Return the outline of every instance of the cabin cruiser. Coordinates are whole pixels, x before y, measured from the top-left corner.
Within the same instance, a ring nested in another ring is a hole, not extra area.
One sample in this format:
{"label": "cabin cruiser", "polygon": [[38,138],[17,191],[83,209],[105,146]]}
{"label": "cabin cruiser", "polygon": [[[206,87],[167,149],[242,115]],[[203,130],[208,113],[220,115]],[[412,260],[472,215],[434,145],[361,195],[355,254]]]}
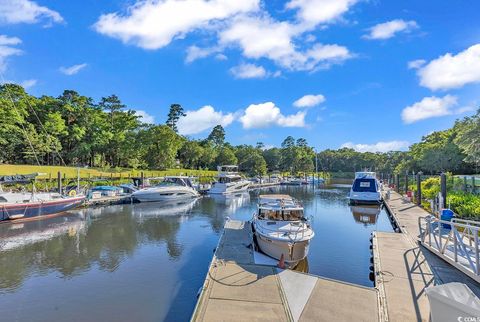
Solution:
{"label": "cabin cruiser", "polygon": [[270,195],[259,195],[258,212],[254,215],[253,222],[253,226],[257,243],[261,251],[269,256],[279,260],[283,259],[288,266],[294,266],[308,255],[310,241],[314,236],[314,232],[304,215],[304,208],[294,199],[288,195],[283,195],[274,194]]}
{"label": "cabin cruiser", "polygon": [[376,178],[375,172],[355,172],[355,179],[352,185],[349,196],[350,203],[355,204],[377,204],[381,203],[382,199],[380,190],[381,190],[380,182]]}
{"label": "cabin cruiser", "polygon": [[211,194],[226,194],[240,192],[248,190],[251,184],[251,182],[243,178],[238,172],[238,166],[232,165],[226,165],[222,166],[218,166],[219,173],[217,179],[217,181],[213,183],[212,187],[207,191]]}
{"label": "cabin cruiser", "polygon": [[180,200],[178,199],[196,198],[200,196],[196,189],[194,187],[192,182],[190,178],[186,176],[166,176],[163,181],[156,185],[151,187],[141,189],[137,191],[133,192],[131,196],[135,199],[141,202],[161,201]]}
{"label": "cabin cruiser", "polygon": [[[56,192],[44,192],[40,193],[35,190],[34,184],[32,192],[14,192],[12,191],[4,192],[0,185],[0,221],[6,220],[23,219],[51,215],[66,211],[80,206],[85,201],[85,196],[76,194],[76,190],[70,190],[68,197]],[[27,184],[33,182],[38,174],[27,175],[5,176],[0,177],[0,184]]]}

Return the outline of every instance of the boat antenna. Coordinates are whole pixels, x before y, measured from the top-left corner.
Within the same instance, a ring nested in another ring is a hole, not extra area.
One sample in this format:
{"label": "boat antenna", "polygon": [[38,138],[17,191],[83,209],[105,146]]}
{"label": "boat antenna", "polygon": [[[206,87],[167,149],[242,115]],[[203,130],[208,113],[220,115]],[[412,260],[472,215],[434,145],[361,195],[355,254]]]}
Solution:
{"label": "boat antenna", "polygon": [[[23,124],[24,123],[19,122],[20,124],[25,137],[27,140],[32,151],[36,161],[40,167],[40,163],[35,150],[26,130]],[[18,110],[16,106],[12,96],[8,88],[8,86],[4,86],[4,88],[10,100],[11,101],[15,111],[21,119],[21,115]],[[7,85],[4,78],[2,73],[0,73],[2,79],[2,83],[3,85]]]}

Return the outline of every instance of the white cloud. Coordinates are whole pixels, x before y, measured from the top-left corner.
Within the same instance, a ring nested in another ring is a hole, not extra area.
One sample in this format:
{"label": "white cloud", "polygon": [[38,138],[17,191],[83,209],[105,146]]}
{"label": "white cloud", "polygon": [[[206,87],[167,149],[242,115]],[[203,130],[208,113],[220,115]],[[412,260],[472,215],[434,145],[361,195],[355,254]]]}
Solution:
{"label": "white cloud", "polygon": [[46,7],[38,5],[36,2],[28,0],[0,0],[0,23],[9,24],[26,23],[33,24],[45,19],[49,23],[60,23],[64,21],[61,15],[57,12]]}
{"label": "white cloud", "polygon": [[86,67],[87,67],[87,64],[85,63],[81,63],[83,64],[79,64],[68,67],[60,67],[60,69],[58,70],[64,74],[69,76],[77,74],[80,71]]}
{"label": "white cloud", "polygon": [[20,83],[20,84],[23,88],[28,89],[36,85],[37,84],[37,80],[35,79],[27,79],[29,80],[25,80]]}
{"label": "white cloud", "polygon": [[19,38],[15,37],[9,37],[5,35],[0,35],[0,72],[6,71],[5,70],[7,66],[7,58],[11,56],[21,55],[23,52],[19,49],[12,46],[14,46],[19,44],[22,42]]}
{"label": "white cloud", "polygon": [[204,58],[220,51],[222,50],[218,49],[220,48],[214,47],[201,48],[195,45],[193,45],[187,48],[187,55],[185,59],[185,63],[190,63],[198,59],[203,58]]}
{"label": "white cloud", "polygon": [[185,0],[181,1],[171,0],[161,0],[157,1],[137,1],[134,5],[130,6],[125,14],[117,13],[102,14],[94,26],[97,32],[120,40],[125,43],[133,44],[145,49],[157,49],[166,46],[175,38],[183,37],[188,33],[198,28],[207,28],[214,20],[222,20],[240,13],[252,12],[259,9],[259,0],[244,0],[240,1],[224,0]]}
{"label": "white cloud", "polygon": [[135,112],[137,116],[139,116],[140,121],[144,123],[151,124],[155,124],[155,120],[154,116],[151,115],[146,112],[147,111],[141,110],[136,110]]}
{"label": "white cloud", "polygon": [[276,21],[268,16],[258,16],[254,17],[240,16],[233,20],[229,27],[219,33],[219,42],[222,47],[232,46],[236,46],[240,47],[244,56],[253,59],[267,58],[273,61],[278,65],[289,70],[313,70],[317,68],[327,68],[336,63],[341,63],[353,56],[346,47],[340,46],[336,44],[330,44],[326,45],[318,43],[302,52],[297,50],[297,46],[294,43],[294,38],[301,35],[305,30],[297,25],[293,25],[287,22],[282,22]]}
{"label": "white cloud", "polygon": [[418,69],[425,65],[426,61],[422,59],[418,59],[418,60],[409,61],[408,64],[408,69]]}
{"label": "white cloud", "polygon": [[400,151],[405,150],[410,146],[409,142],[405,141],[389,141],[387,142],[379,142],[372,144],[355,144],[351,142],[348,142],[341,145],[341,148],[350,148],[355,150],[359,152],[374,152],[372,153],[379,152]]}
{"label": "white cloud", "polygon": [[291,9],[298,9],[297,17],[304,22],[313,25],[321,23],[327,23],[335,20],[339,18],[348,11],[351,6],[358,2],[357,0],[292,0],[286,4],[286,8]]}
{"label": "white cloud", "polygon": [[410,21],[406,21],[399,19],[394,20],[383,23],[378,24],[368,29],[370,30],[369,34],[363,36],[363,38],[368,39],[388,39],[392,37],[396,34],[400,32],[409,32],[414,29],[419,28],[416,22],[412,20]]}
{"label": "white cloud", "polygon": [[282,68],[294,71],[312,71],[328,68],[332,65],[341,63],[353,56],[346,47],[335,44],[327,44],[315,43],[314,36],[304,34],[315,30],[317,24],[329,22],[338,18],[350,8],[358,0],[292,0],[287,5],[287,9],[297,10],[297,20],[290,21],[280,21],[273,19],[260,3],[260,0],[245,0],[241,1],[227,0],[138,0],[123,13],[111,13],[100,16],[94,27],[97,32],[118,39],[127,44],[132,44],[145,49],[158,49],[168,45],[172,40],[185,37],[191,32],[197,31],[202,36],[210,37],[214,34],[217,39],[213,45],[203,48],[193,45],[188,48],[185,62],[190,63],[198,59],[212,55],[221,60],[225,59],[224,50],[234,47],[240,48],[245,58],[254,59],[267,58]]}
{"label": "white cloud", "polygon": [[305,120],[306,112],[302,111],[298,112],[298,113],[286,116],[281,113],[280,109],[272,102],[267,102],[265,103],[249,105],[246,109],[243,116],[240,117],[240,121],[245,129],[256,128],[263,128],[271,126],[292,127],[305,127]]}
{"label": "white cloud", "polygon": [[480,82],[480,44],[476,44],[455,55],[448,53],[430,62],[422,68],[417,71],[417,73],[420,78],[420,84],[432,90],[444,90],[454,88],[458,88],[470,83],[476,83]]}
{"label": "white cloud", "polygon": [[220,53],[216,55],[215,58],[216,59],[220,61],[224,61],[229,59],[228,58],[225,54],[223,54]]}
{"label": "white cloud", "polygon": [[293,105],[300,108],[305,107],[312,107],[318,105],[326,101],[325,97],[321,94],[317,94],[319,95],[306,95],[297,100],[293,103]]}
{"label": "white cloud", "polygon": [[401,116],[404,123],[408,124],[416,122],[422,120],[434,117],[438,117],[448,115],[453,113],[452,108],[457,105],[457,97],[450,95],[446,95],[443,97],[437,97],[433,96],[424,98],[419,102],[414,103],[414,104],[403,109]]}
{"label": "white cloud", "polygon": [[241,65],[235,66],[230,69],[230,71],[234,77],[239,79],[260,78],[264,78],[268,76],[267,72],[264,67],[255,65],[253,64],[246,63],[242,63]]}
{"label": "white cloud", "polygon": [[197,110],[191,111],[186,111],[186,116],[179,119],[177,126],[180,134],[184,135],[188,135],[200,133],[217,125],[221,125],[225,127],[229,125],[233,122],[234,118],[233,113],[229,113],[225,114],[220,111],[216,111],[212,106],[208,105]]}

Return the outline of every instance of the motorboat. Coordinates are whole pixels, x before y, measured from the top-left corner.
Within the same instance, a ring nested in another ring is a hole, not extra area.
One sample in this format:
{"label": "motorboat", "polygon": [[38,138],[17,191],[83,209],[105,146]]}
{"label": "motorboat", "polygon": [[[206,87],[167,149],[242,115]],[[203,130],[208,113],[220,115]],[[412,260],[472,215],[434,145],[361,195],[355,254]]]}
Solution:
{"label": "motorboat", "polygon": [[350,203],[355,204],[377,204],[381,203],[382,199],[380,190],[381,190],[380,182],[377,180],[375,172],[355,172],[355,179],[352,185],[350,190],[349,197]]}
{"label": "motorboat", "polygon": [[283,260],[288,265],[293,267],[301,260],[305,258],[308,254],[310,242],[315,234],[304,214],[304,209],[300,203],[288,195],[273,194],[269,195],[259,195],[258,211],[253,218],[253,226],[256,239],[259,248],[262,252],[271,257],[278,260]]}
{"label": "motorboat", "polygon": [[131,196],[135,199],[141,202],[164,201],[177,200],[181,199],[196,198],[200,196],[200,195],[195,188],[190,178],[186,176],[167,176],[159,184],[133,192]]}
{"label": "motorboat", "polygon": [[221,166],[218,166],[218,174],[217,181],[215,181],[211,187],[208,192],[211,194],[226,194],[247,191],[251,184],[251,182],[243,178],[238,172],[238,166],[232,165],[225,165]]}
{"label": "motorboat", "polygon": [[[31,192],[18,192],[12,191],[4,192],[0,185],[0,221],[6,220],[23,219],[51,215],[66,211],[80,206],[85,201],[85,196],[76,194],[76,190],[71,190],[67,196],[61,194],[56,192],[37,192],[33,183],[33,188]],[[32,174],[30,175],[2,176],[0,179],[0,184],[24,184],[33,182],[38,174]]]}

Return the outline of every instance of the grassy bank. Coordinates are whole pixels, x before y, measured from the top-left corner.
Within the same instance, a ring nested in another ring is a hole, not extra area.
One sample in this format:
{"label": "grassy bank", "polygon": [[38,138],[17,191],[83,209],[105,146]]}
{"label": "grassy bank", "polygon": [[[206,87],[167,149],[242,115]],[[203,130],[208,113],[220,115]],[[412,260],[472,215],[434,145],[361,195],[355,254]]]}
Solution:
{"label": "grassy bank", "polygon": [[[171,169],[162,171],[157,170],[112,169],[88,168],[80,168],[80,174],[81,178],[96,178],[100,177],[111,178],[124,178],[140,176],[142,171],[146,177],[173,175],[212,176],[214,176],[218,173],[216,171],[202,170],[178,169]],[[18,165],[12,165],[2,164],[0,167],[0,175],[28,174],[35,173],[41,173],[38,179],[49,178],[56,178],[57,174],[59,171],[67,178],[77,178],[77,167],[51,166]]]}

